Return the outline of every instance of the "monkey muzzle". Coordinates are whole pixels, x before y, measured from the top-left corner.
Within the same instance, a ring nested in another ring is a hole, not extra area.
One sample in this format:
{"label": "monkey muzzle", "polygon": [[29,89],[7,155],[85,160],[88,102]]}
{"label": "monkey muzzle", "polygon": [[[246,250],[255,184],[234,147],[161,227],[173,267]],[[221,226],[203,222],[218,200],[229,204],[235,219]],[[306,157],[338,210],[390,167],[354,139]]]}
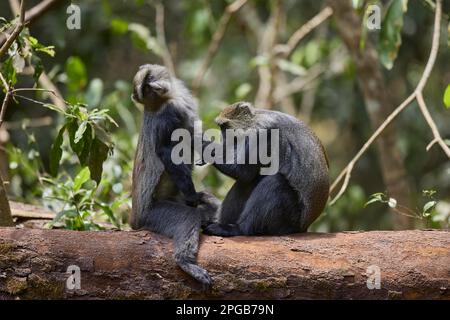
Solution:
{"label": "monkey muzzle", "polygon": [[220,128],[225,129],[229,129],[230,127],[230,125],[229,120],[221,117],[217,117],[216,119],[215,117],[215,122]]}

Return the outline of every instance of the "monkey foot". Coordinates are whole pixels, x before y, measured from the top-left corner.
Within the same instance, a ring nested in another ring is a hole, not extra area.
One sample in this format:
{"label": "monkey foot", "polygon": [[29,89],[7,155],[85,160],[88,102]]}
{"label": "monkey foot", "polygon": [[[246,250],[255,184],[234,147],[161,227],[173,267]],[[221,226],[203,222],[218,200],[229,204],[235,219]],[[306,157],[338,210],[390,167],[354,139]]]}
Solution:
{"label": "monkey foot", "polygon": [[228,224],[210,223],[203,231],[203,233],[208,235],[212,235],[226,237],[236,236],[241,234],[238,225],[234,224]]}

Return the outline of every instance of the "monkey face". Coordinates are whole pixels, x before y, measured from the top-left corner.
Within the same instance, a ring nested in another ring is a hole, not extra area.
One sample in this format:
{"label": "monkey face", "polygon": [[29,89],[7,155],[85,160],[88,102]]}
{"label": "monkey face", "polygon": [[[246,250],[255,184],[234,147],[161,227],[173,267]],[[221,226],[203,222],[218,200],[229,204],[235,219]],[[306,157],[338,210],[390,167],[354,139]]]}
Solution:
{"label": "monkey face", "polygon": [[169,98],[169,95],[171,87],[171,75],[165,67],[158,65],[147,64],[140,67],[133,81],[133,91],[132,98],[133,100],[146,106],[150,106]]}
{"label": "monkey face", "polygon": [[215,121],[223,131],[227,129],[247,129],[252,127],[253,125],[255,113],[254,107],[248,102],[238,102],[226,107],[219,115],[215,120]]}

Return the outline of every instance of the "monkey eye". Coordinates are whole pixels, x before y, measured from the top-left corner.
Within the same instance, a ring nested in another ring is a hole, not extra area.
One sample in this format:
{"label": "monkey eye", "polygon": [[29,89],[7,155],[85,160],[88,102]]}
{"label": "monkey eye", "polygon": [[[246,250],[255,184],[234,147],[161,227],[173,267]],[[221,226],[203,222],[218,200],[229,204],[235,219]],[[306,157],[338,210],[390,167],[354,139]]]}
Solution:
{"label": "monkey eye", "polygon": [[144,96],[149,94],[152,90],[152,89],[149,83],[147,82],[145,82],[142,87],[142,92]]}

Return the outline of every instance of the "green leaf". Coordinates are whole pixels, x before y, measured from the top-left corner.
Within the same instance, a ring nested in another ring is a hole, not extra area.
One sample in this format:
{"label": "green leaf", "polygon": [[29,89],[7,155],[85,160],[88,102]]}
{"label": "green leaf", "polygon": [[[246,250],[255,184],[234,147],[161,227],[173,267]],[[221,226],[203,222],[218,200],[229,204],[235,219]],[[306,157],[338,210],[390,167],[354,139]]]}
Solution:
{"label": "green leaf", "polygon": [[305,76],[306,72],[305,68],[304,68],[301,66],[287,60],[279,60],[278,63],[278,67],[282,70],[290,73],[296,76]]}
{"label": "green leaf", "polygon": [[244,84],[239,85],[235,92],[237,99],[240,100],[244,98],[251,92],[252,88],[251,84],[247,83],[242,83]]}
{"label": "green leaf", "polygon": [[1,64],[0,65],[1,67],[3,64],[2,72],[3,70],[3,74],[6,78],[7,82],[11,82],[11,85],[14,86],[17,82],[17,74],[15,69],[13,65],[13,61],[12,57],[10,57],[7,59]]}
{"label": "green leaf", "polygon": [[75,141],[76,134],[79,130],[78,122],[74,119],[67,122],[67,127],[69,135],[69,140],[71,148],[77,155],[82,166],[86,166],[87,164],[92,142],[92,129],[90,125],[86,125],[85,133],[83,134],[81,139],[76,142]]}
{"label": "green leaf", "polygon": [[37,49],[37,51],[45,53],[50,56],[53,57],[55,56],[55,53],[54,46],[47,46],[49,47],[44,47]]}
{"label": "green leaf", "polygon": [[[57,213],[57,214],[53,220],[53,223],[58,221],[62,219],[61,218],[65,217],[69,218],[73,218],[77,216],[78,216],[78,212],[74,209],[67,209],[69,210],[64,210]],[[50,225],[53,226],[53,224]]]}
{"label": "green leaf", "polygon": [[57,106],[53,104],[46,103],[42,105],[44,107],[62,114],[66,114],[64,113],[66,112]]}
{"label": "green leaf", "polygon": [[68,86],[70,90],[75,91],[81,89],[85,87],[87,83],[87,74],[85,66],[81,59],[77,57],[70,57],[67,61],[65,67],[65,72],[68,78]]}
{"label": "green leaf", "polygon": [[449,84],[446,89],[444,95],[443,100],[446,107],[446,108],[450,108],[450,84]]}
{"label": "green leaf", "polygon": [[104,89],[103,81],[97,78],[92,80],[89,84],[86,94],[86,101],[89,106],[93,107],[97,107],[99,104],[101,100],[103,93],[103,87]]}
{"label": "green leaf", "polygon": [[32,47],[37,46],[39,43],[37,39],[31,36],[29,36],[28,39],[29,42]]}
{"label": "green leaf", "polygon": [[91,151],[89,157],[89,166],[92,175],[92,179],[98,183],[100,182],[102,174],[104,161],[107,159],[110,148],[105,144],[99,140],[100,139],[95,138],[92,143]]}
{"label": "green leaf", "polygon": [[141,24],[137,23],[131,23],[128,25],[128,29],[131,33],[132,39],[136,47],[141,49],[153,51],[157,55],[161,56],[163,53],[163,51],[156,39],[157,38],[152,37],[149,28]]}
{"label": "green leaf", "polygon": [[91,177],[90,169],[87,167],[85,167],[78,173],[74,180],[73,190],[75,191],[75,192],[79,190],[84,183],[88,181]]}
{"label": "green leaf", "polygon": [[82,139],[85,132],[88,124],[87,121],[83,121],[75,133],[75,135],[74,140],[75,144],[80,143],[78,142]]}
{"label": "green leaf", "polygon": [[100,140],[101,142],[110,148],[114,147],[110,136],[102,127],[95,123],[93,123],[94,130],[96,139]]}
{"label": "green leaf", "polygon": [[128,22],[122,19],[119,19],[115,18],[117,19],[112,19],[111,24],[111,28],[114,33],[121,35],[121,34],[125,34],[128,30]]}
{"label": "green leaf", "polygon": [[436,201],[430,201],[426,203],[423,208],[423,213],[428,213],[430,210],[431,209],[435,207],[437,203]]}
{"label": "green leaf", "polygon": [[111,206],[107,204],[97,202],[96,205],[100,207],[103,211],[105,215],[109,218],[112,223],[118,227],[119,225],[117,220],[115,216],[114,215],[113,210]]}
{"label": "green leaf", "polygon": [[63,141],[63,135],[66,129],[66,128],[65,124],[59,131],[57,136],[51,148],[49,165],[50,173],[53,177],[57,175],[62,154],[62,148],[61,148]]}
{"label": "green leaf", "polygon": [[364,204],[364,207],[366,207],[371,204],[376,202],[380,202],[381,201],[377,198],[373,198],[371,199]]}
{"label": "green leaf", "polygon": [[250,60],[250,65],[252,68],[260,66],[264,66],[268,65],[269,60],[268,57],[267,57],[263,55],[258,55]]}
{"label": "green leaf", "polygon": [[364,207],[366,207],[371,204],[377,202],[383,202],[383,197],[386,196],[382,193],[376,193],[371,195],[371,199],[367,202],[365,203]]}
{"label": "green leaf", "polygon": [[27,39],[31,47],[37,52],[42,52],[52,57],[56,56],[55,55],[55,53],[54,46],[46,46],[40,43],[39,43],[37,39],[31,36],[28,36]]}
{"label": "green leaf", "polygon": [[380,56],[380,60],[384,67],[390,70],[391,69],[396,58],[401,44],[401,33],[403,26],[403,15],[407,8],[405,6],[403,0],[393,0],[390,4],[388,8],[381,27],[380,38],[378,49]]}

